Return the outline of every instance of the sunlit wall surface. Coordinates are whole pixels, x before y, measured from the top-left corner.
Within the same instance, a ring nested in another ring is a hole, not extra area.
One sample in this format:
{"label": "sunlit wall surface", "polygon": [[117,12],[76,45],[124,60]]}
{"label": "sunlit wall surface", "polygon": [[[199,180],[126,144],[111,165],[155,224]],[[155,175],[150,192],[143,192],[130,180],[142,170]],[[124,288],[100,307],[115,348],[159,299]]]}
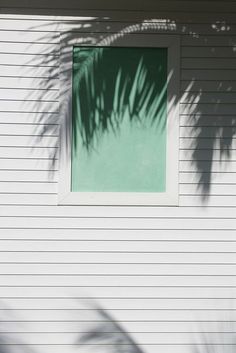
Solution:
{"label": "sunlit wall surface", "polygon": [[72,134],[73,138],[72,147],[72,191],[117,192],[164,192],[166,183],[166,131],[167,109],[167,48],[107,47],[73,47],[73,119]]}

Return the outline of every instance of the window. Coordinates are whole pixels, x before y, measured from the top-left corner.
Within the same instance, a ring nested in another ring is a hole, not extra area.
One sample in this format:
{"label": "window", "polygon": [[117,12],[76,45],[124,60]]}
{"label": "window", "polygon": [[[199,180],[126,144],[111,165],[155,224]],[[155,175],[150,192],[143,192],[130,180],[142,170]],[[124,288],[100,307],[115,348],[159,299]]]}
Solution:
{"label": "window", "polygon": [[62,121],[59,199],[59,204],[110,205],[178,205],[178,84],[178,51],[179,45],[177,36],[143,35],[134,34],[125,36],[111,45],[82,45],[76,37],[62,42],[62,55],[61,72],[62,80],[61,109]]}

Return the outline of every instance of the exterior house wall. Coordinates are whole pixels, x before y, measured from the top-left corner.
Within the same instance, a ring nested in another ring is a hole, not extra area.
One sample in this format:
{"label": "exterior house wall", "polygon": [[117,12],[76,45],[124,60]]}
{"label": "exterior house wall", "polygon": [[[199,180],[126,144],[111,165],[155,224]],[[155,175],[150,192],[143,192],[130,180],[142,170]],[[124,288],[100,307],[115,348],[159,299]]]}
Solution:
{"label": "exterior house wall", "polygon": [[[47,16],[32,14],[13,14],[14,6],[2,10],[0,18],[0,279],[0,342],[6,350],[15,351],[28,349],[46,353],[71,351],[77,349],[110,349],[107,336],[86,340],[83,332],[116,332],[116,345],[124,344],[123,349],[147,352],[182,353],[206,349],[205,343],[226,351],[233,349],[235,325],[234,309],[235,301],[235,251],[236,166],[235,155],[236,30],[234,18],[236,6],[230,3],[221,6],[199,5],[181,2],[181,8],[174,6],[169,10],[163,3],[160,12],[127,11],[119,9],[104,13],[84,8],[72,17],[66,16],[71,10],[57,8],[58,16]],[[99,33],[101,37],[116,40],[117,36],[138,33],[143,36],[149,33],[157,33],[180,36],[181,52],[179,171],[179,207],[133,207],[57,206],[57,195],[60,117],[59,110],[60,69],[60,29],[62,23],[74,28],[84,43],[94,43],[94,33]],[[121,326],[126,332],[121,334]]]}

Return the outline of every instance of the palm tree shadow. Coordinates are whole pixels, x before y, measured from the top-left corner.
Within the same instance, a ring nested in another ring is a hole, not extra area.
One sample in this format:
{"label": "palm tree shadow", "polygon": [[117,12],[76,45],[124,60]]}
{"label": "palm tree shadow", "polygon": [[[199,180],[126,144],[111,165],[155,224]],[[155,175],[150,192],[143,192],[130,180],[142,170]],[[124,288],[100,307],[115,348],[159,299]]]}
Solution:
{"label": "palm tree shadow", "polygon": [[[107,20],[98,17],[94,20],[81,23],[80,30],[83,34],[80,43],[81,49],[89,46],[94,48],[83,62],[83,68],[76,73],[76,83],[79,94],[73,101],[74,107],[77,117],[74,121],[75,128],[73,139],[75,146],[80,140],[85,148],[89,151],[94,149],[96,144],[104,134],[108,133],[118,134],[125,110],[129,111],[130,122],[139,121],[142,110],[145,116],[150,117],[149,123],[165,127],[161,115],[165,98],[165,86],[158,98],[153,91],[153,80],[146,77],[144,63],[140,57],[131,76],[130,71],[126,69],[125,65],[117,64],[113,81],[95,80],[95,71],[99,72],[102,66],[108,57],[103,48],[115,42],[120,44],[126,35],[148,31],[152,33],[161,33],[167,30],[175,33],[179,25],[172,19],[161,25],[152,20],[144,19],[131,26],[127,25],[117,33],[100,33],[93,37],[92,33],[99,32],[99,23]],[[216,81],[217,86],[208,92],[218,94],[219,99],[210,98],[206,100],[203,95],[209,91],[205,89],[204,77],[200,82],[198,77],[193,77],[188,81],[188,85],[193,87],[187,94],[187,100],[190,107],[197,106],[196,111],[192,111],[189,115],[188,126],[193,127],[190,136],[192,143],[186,150],[192,150],[191,160],[187,160],[194,168],[194,182],[197,187],[197,192],[201,197],[202,203],[207,203],[210,197],[213,180],[213,176],[219,169],[215,170],[215,162],[221,165],[230,160],[233,143],[236,132],[236,119],[234,114],[222,112],[221,107],[225,100],[219,96],[220,93],[235,92],[232,80],[222,80]],[[48,66],[49,78],[43,88],[49,90],[54,88],[57,67],[51,65],[52,53],[48,55],[43,55],[42,64]],[[196,45],[205,45],[209,39],[191,29],[191,24],[189,24],[188,34],[192,37]],[[77,21],[69,21],[73,30],[63,35],[68,43],[72,42],[77,32],[79,38]],[[136,95],[131,103],[132,85],[128,83],[130,77],[139,81],[141,90],[137,90]],[[86,88],[87,93],[83,95],[84,105],[78,98],[82,93],[81,87]],[[176,96],[170,98],[174,105],[178,103]],[[209,105],[209,110],[205,112],[204,104]],[[56,155],[51,160],[52,166],[56,159]],[[70,58],[66,56],[65,61],[69,64]],[[198,97],[198,104],[192,104]],[[34,29],[43,30],[37,25]],[[62,87],[62,97],[64,92],[66,88]],[[227,29],[231,26],[225,22]],[[94,47],[98,45],[102,47],[99,49]],[[217,25],[219,35],[220,34],[219,25]],[[229,45],[233,44],[229,38]],[[105,106],[104,101],[106,95],[107,96]],[[42,131],[40,138],[46,131]],[[98,92],[97,97],[93,92]],[[108,29],[110,24],[108,20]],[[42,89],[42,98],[44,93]]]}
{"label": "palm tree shadow", "polygon": [[[144,128],[147,123],[155,129],[155,122],[164,129],[165,125],[164,116],[166,111],[167,89],[166,83],[167,77],[167,68],[162,64],[158,64],[158,58],[167,63],[167,50],[162,49],[157,52],[151,48],[145,50],[137,48],[124,48],[120,47],[110,48],[101,47],[97,48],[91,47],[79,47],[75,53],[74,71],[73,78],[73,118],[74,132],[73,136],[75,148],[79,138],[87,150],[94,149],[94,140],[99,144],[99,140],[104,134],[112,132],[118,134],[126,112],[129,117],[130,124],[138,121]],[[150,63],[150,57],[157,64]]]}
{"label": "palm tree shadow", "polygon": [[97,305],[92,305],[98,319],[95,325],[89,328],[87,332],[80,334],[76,343],[78,344],[92,346],[92,348],[97,349],[102,346],[103,350],[107,350],[107,352],[118,353],[122,353],[126,352],[131,353],[143,353],[143,351],[121,325],[105,310]]}

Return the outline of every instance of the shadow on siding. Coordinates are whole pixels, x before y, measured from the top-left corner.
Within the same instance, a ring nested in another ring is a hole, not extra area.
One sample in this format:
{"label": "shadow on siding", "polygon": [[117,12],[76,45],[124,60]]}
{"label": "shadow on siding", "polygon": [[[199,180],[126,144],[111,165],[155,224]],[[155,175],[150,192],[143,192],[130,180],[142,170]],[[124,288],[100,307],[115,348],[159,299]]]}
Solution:
{"label": "shadow on siding", "polygon": [[[183,153],[191,151],[190,158],[183,160],[190,165],[190,171],[193,176],[193,182],[197,187],[196,193],[201,195],[202,203],[207,203],[210,196],[213,174],[225,170],[225,164],[230,162],[234,139],[236,134],[236,117],[234,112],[236,87],[233,79],[219,80],[204,78],[204,71],[209,74],[211,69],[204,70],[196,68],[194,77],[182,78],[182,91],[186,90],[181,99],[181,116],[184,146],[182,147]],[[107,31],[110,30],[109,18],[96,18],[92,20],[81,22],[80,29],[83,33],[81,40],[82,45],[109,45],[120,40],[128,34],[144,33],[150,30],[154,33],[175,33],[180,30],[180,24],[176,24],[174,20],[151,20],[145,19],[133,25],[124,26],[118,33],[100,33],[98,41],[93,37],[93,33],[99,33],[100,20],[107,23]],[[95,112],[93,113],[94,120],[89,128],[83,120],[80,127],[81,135],[88,148],[95,135],[119,128],[119,123],[112,121],[109,116],[101,115],[100,124],[95,124]],[[49,90],[54,88],[55,81],[58,77],[58,67],[50,65],[53,54],[59,62],[59,52],[43,53],[42,65],[48,67],[49,79],[42,84]],[[190,23],[187,30],[181,25],[181,31],[191,36],[196,46],[207,45],[209,40],[207,35],[196,33],[196,29],[192,31]],[[225,35],[225,30],[230,31],[230,24],[223,23],[210,24],[209,28],[214,29],[218,35]],[[78,22],[70,20],[70,26],[75,29],[63,35],[68,44],[74,38]],[[236,43],[225,36],[225,47],[233,47]],[[47,124],[39,134],[39,138],[47,133],[51,126]],[[214,48],[212,48],[212,61],[216,65],[218,58],[214,54]],[[120,84],[120,92],[125,92],[125,79]],[[139,102],[133,110],[137,111],[142,108]],[[57,157],[56,153],[51,159],[52,166]],[[33,30],[43,30],[43,26],[36,26]],[[174,95],[172,99],[173,105],[177,104],[177,100]],[[117,106],[122,107],[123,103],[121,99]],[[227,98],[227,93],[231,93],[231,99]],[[215,170],[215,162],[219,165]],[[69,62],[69,56],[64,61]],[[47,43],[47,38],[42,37]],[[52,108],[53,114],[57,113]],[[40,101],[37,108],[40,109]],[[43,99],[43,90],[41,99]]]}

